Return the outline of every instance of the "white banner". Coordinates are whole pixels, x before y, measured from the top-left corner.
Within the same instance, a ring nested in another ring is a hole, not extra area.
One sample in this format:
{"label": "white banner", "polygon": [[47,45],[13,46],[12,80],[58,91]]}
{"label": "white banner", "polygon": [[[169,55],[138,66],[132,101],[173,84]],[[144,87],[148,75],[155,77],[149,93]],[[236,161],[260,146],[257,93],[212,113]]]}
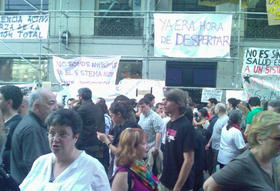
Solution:
{"label": "white banner", "polygon": [[115,57],[79,57],[71,59],[66,59],[58,57],[53,57],[53,66],[56,79],[62,84],[79,84],[83,86],[100,85],[115,85],[116,78],[120,57],[119,55]]}
{"label": "white banner", "polygon": [[246,101],[248,100],[246,96],[245,98],[243,93],[245,92],[242,90],[226,90],[226,102],[228,102],[227,100],[230,98],[234,98],[238,99],[242,101]]}
{"label": "white banner", "polygon": [[243,86],[244,92],[247,98],[254,96],[258,96],[261,99],[269,100],[278,96],[280,96],[280,49],[256,48],[249,48],[244,50],[244,56],[242,72],[242,76]]}
{"label": "white banner", "polygon": [[180,57],[187,58],[185,57],[196,58],[221,58],[230,57],[231,26],[232,24],[232,15],[216,14],[154,14],[154,29],[155,33],[154,46],[154,55],[157,56]]}
{"label": "white banner", "polygon": [[46,39],[48,36],[48,32],[49,16],[47,15],[1,15],[0,18],[0,39]]}
{"label": "white banner", "polygon": [[215,99],[219,102],[221,102],[222,96],[223,91],[222,90],[218,90],[213,88],[203,88],[202,92],[201,101],[202,102],[207,103],[208,101],[208,99],[213,98],[217,98]]}
{"label": "white banner", "polygon": [[65,95],[65,100],[70,97],[76,98],[77,94],[79,88],[87,87],[91,89],[92,91],[92,98],[95,102],[98,97],[103,97],[106,101],[107,105],[109,106],[118,95],[125,95],[129,98],[135,98],[136,100],[140,100],[145,95],[143,94],[146,89],[147,93],[153,92],[151,93],[155,96],[156,102],[156,103],[161,102],[163,97],[164,97],[164,92],[163,92],[165,85],[165,81],[148,79],[124,79],[120,81],[118,85],[105,85],[97,86],[95,85],[87,86],[79,84],[73,84],[68,87],[69,86],[64,86],[64,90],[58,94],[58,99],[61,103]]}

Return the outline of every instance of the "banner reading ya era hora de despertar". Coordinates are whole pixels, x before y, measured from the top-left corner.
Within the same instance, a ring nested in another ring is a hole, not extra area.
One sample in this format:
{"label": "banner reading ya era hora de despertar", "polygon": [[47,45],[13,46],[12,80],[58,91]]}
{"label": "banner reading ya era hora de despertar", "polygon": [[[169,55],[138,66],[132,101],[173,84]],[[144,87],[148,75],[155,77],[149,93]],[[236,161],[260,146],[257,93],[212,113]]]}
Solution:
{"label": "banner reading ya era hora de despertar", "polygon": [[58,57],[53,57],[53,64],[54,72],[55,76],[59,83],[64,84],[79,84],[84,86],[101,85],[113,85],[115,84],[117,72],[119,64],[120,56],[116,56],[114,57],[79,57],[71,59],[66,59]]}
{"label": "banner reading ya era hora de despertar", "polygon": [[220,14],[154,14],[154,29],[155,33],[154,46],[154,52],[155,56],[161,56],[191,58],[221,58],[230,57],[231,26],[232,24],[232,15]]}

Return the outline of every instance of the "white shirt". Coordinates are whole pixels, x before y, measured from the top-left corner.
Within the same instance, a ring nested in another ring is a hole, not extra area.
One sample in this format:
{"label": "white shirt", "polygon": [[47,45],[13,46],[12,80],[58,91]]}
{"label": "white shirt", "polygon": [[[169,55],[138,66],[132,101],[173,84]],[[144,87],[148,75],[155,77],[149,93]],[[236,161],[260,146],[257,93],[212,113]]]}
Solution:
{"label": "white shirt", "polygon": [[241,132],[237,129],[233,127],[232,127],[228,130],[227,130],[225,125],[222,129],[220,145],[220,149],[219,149],[217,161],[220,163],[225,165],[229,163],[229,162],[240,154],[241,154],[241,149],[245,147],[245,143]]}
{"label": "white shirt", "polygon": [[51,175],[52,169],[52,165],[55,159],[55,155],[52,153],[44,155],[40,157],[34,162],[31,170],[20,186],[21,191],[28,191],[32,190],[41,191],[73,191],[71,190],[80,191],[110,191],[110,185],[106,174],[104,168],[100,162],[96,159],[87,154],[83,151],[76,160],[65,169],[53,182],[49,182]]}
{"label": "white shirt", "polygon": [[165,144],[166,140],[166,128],[167,124],[170,120],[170,117],[166,116],[167,117],[163,118],[163,122],[164,126],[163,124],[162,135],[162,144]]}

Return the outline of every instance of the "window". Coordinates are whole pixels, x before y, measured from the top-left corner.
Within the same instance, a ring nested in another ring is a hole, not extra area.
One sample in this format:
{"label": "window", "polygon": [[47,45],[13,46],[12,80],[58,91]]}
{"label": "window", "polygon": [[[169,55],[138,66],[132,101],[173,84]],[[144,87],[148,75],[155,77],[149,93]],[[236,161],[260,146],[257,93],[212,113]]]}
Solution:
{"label": "window", "polygon": [[280,35],[280,27],[279,25],[269,26],[268,23],[267,15],[264,13],[268,12],[266,10],[266,1],[264,0],[255,0],[250,3],[249,3],[247,11],[250,12],[261,12],[265,14],[253,14],[248,13],[245,22],[245,26],[246,28],[245,33],[245,37],[248,38],[264,38],[275,39],[279,39]]}
{"label": "window", "polygon": [[[40,10],[48,10],[48,0],[43,0],[41,5],[41,0],[9,0],[5,0],[5,11],[20,11],[24,10],[28,11],[32,11],[36,10],[36,8]],[[13,13],[11,14],[15,14],[17,13]]]}
{"label": "window", "polygon": [[[141,19],[142,14],[138,12],[141,11],[141,0],[132,0],[134,1],[126,0],[115,1],[105,0],[99,0],[98,7],[101,12],[98,12],[97,15],[95,30],[95,34],[99,36],[141,36],[143,33],[143,16]],[[117,11],[139,11],[137,12],[115,12]]]}
{"label": "window", "polygon": [[174,86],[195,87],[216,87],[216,79],[217,63],[199,63],[181,62],[169,61],[166,65],[166,86]]}
{"label": "window", "polygon": [[205,6],[203,5],[203,1],[199,0],[173,0],[172,5],[172,10],[175,11],[215,11],[215,5],[213,6]]}
{"label": "window", "polygon": [[[5,82],[31,82],[38,81],[38,79],[39,71],[35,68],[38,67],[38,59],[26,59],[32,63],[32,65],[23,60],[19,58],[11,58],[3,59],[4,58],[0,59],[0,81]],[[48,75],[47,77],[48,71],[48,60],[44,59],[42,60],[41,61],[41,80],[43,81],[47,81],[48,79]]]}

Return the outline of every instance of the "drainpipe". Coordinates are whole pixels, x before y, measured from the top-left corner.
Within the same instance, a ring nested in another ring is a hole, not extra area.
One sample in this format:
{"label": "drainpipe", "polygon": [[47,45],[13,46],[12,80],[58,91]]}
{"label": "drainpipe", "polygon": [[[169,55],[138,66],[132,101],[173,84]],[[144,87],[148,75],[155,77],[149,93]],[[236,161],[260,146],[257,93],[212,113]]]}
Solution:
{"label": "drainpipe", "polygon": [[145,41],[144,39],[145,45],[145,55],[144,70],[141,70],[145,73],[141,75],[143,78],[148,79],[149,77],[149,64],[150,58],[149,60],[150,48],[150,35],[151,31],[150,26],[151,28],[150,15],[150,6],[151,0],[147,0],[146,9],[146,13],[145,30]]}

